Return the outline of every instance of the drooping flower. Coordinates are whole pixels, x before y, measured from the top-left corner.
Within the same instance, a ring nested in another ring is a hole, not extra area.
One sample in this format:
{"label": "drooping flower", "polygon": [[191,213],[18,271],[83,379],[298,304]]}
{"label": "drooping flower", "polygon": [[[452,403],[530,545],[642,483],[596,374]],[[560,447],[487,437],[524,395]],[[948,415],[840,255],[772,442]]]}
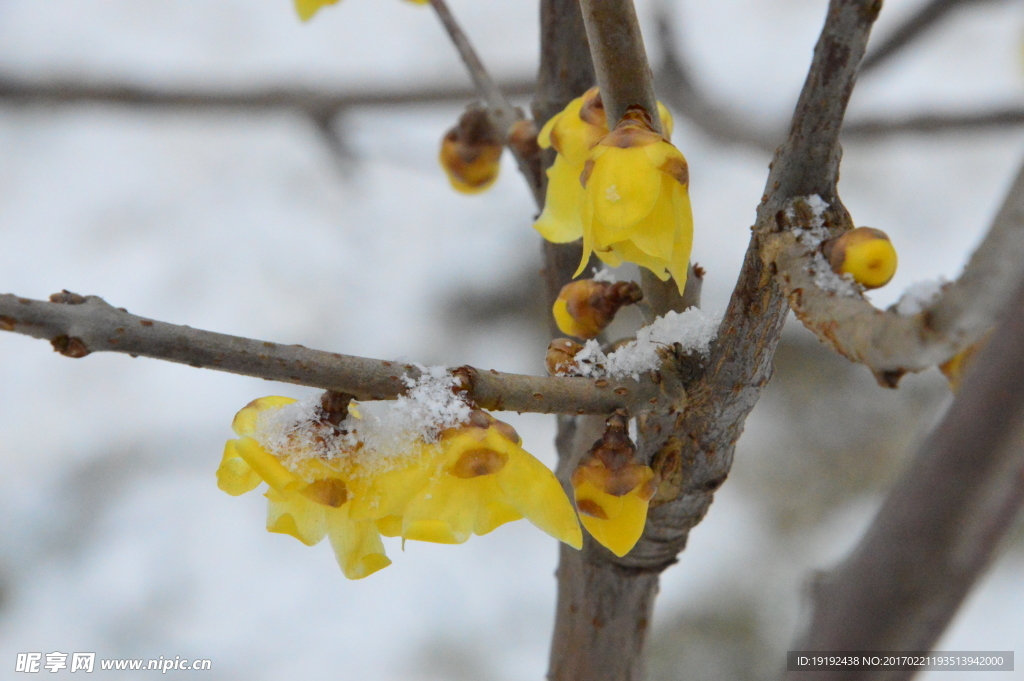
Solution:
{"label": "drooping flower", "polygon": [[649,117],[641,107],[630,107],[620,123],[590,151],[581,178],[585,191],[582,220],[584,253],[576,277],[584,270],[592,252],[609,265],[615,267],[626,261],[645,267],[661,280],[674,277],[680,293],[684,291],[692,242],[693,222],[688,190],[688,168],[685,158],[675,147],[653,129]]}
{"label": "drooping flower", "polygon": [[[282,451],[271,453],[255,439],[258,419],[262,412],[280,408],[296,401],[282,397],[268,397],[253,401],[239,412],[232,427],[241,438],[227,442],[224,456],[217,474],[219,487],[230,494],[237,495],[251,490],[262,481],[269,484],[267,530],[290,535],[309,545],[314,545],[328,535],[342,572],[350,579],[360,579],[390,565],[374,520],[355,520],[349,517],[350,505],[348,479],[343,460],[309,456],[305,443],[298,442]],[[296,459],[289,468],[281,459]]]}
{"label": "drooping flower", "polygon": [[443,138],[439,155],[439,162],[446,173],[453,188],[462,193],[471,194],[479,193],[490,187],[498,177],[503,146],[500,139],[496,135],[485,110],[477,107],[470,107],[464,112],[456,126],[450,129]]}
{"label": "drooping flower", "polygon": [[[582,217],[584,190],[580,178],[590,151],[609,131],[604,108],[598,87],[593,87],[581,96],[571,101],[564,110],[547,121],[538,136],[540,148],[554,148],[557,153],[554,163],[547,171],[548,183],[544,209],[534,225],[546,240],[556,243],[567,243],[583,237]],[[658,108],[666,138],[671,136],[673,120],[668,110],[659,103]]]}
{"label": "drooping flower", "polygon": [[310,546],[328,536],[346,578],[360,579],[390,564],[380,536],[399,536],[404,539],[459,544],[474,534],[485,534],[505,523],[525,517],[549,534],[578,548],[583,540],[576,516],[558,481],[546,467],[521,448],[519,437],[511,427],[476,409],[464,422],[443,431],[434,443],[421,438],[405,441],[401,452],[374,452],[355,436],[358,417],[345,401],[343,420],[322,411],[289,413],[284,428],[277,410],[296,404],[294,399],[268,396],[248,404],[236,417],[232,426],[240,438],[228,442],[217,474],[219,487],[233,496],[248,492],[263,482],[269,484],[267,530],[291,535]]}
{"label": "drooping flower", "polygon": [[597,441],[572,474],[571,483],[574,489],[576,506],[583,525],[598,542],[620,557],[626,555],[638,541],[644,531],[649,503],[657,489],[658,482],[652,469],[636,461],[636,449],[628,435],[628,420],[624,414],[616,413],[607,420],[606,429],[601,439]]}

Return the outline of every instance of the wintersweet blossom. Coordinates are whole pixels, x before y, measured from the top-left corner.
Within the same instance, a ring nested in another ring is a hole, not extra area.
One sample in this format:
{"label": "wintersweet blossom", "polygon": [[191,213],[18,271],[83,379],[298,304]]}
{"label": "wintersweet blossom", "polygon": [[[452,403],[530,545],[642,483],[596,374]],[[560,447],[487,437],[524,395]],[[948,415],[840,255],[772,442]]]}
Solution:
{"label": "wintersweet blossom", "polygon": [[[554,163],[547,171],[548,185],[544,209],[534,225],[544,238],[555,243],[567,243],[583,237],[582,211],[585,192],[580,180],[589,152],[609,131],[604,108],[598,87],[593,87],[581,96],[571,101],[564,110],[548,120],[538,135],[537,141],[541,148],[554,148],[557,153]],[[658,108],[666,138],[671,136],[674,121],[668,110],[659,102]]]}
{"label": "wintersweet blossom", "polygon": [[642,535],[645,526],[649,502],[657,489],[658,482],[652,468],[637,461],[637,451],[628,434],[628,416],[623,412],[617,412],[608,418],[604,434],[583,458],[571,476],[577,509],[584,526],[597,541],[620,557],[626,555],[634,546]]}
{"label": "wintersweet blossom", "polygon": [[574,472],[572,478],[576,504],[582,524],[598,542],[620,557],[626,555],[638,541],[644,530],[649,502],[657,488],[652,470],[648,466],[637,464],[627,464],[625,468],[613,472],[602,461],[596,460],[581,464]]}
{"label": "wintersweet blossom", "polygon": [[[330,5],[336,4],[341,0],[295,0],[295,8],[298,14],[303,21],[307,21],[313,17],[320,8]],[[415,4],[427,4],[428,0],[406,0]]]}
{"label": "wintersweet blossom", "polygon": [[613,131],[601,139],[588,155],[581,178],[585,191],[582,216],[584,253],[576,277],[584,270],[592,252],[609,265],[615,267],[626,261],[645,267],[662,280],[674,277],[680,293],[684,291],[693,236],[693,222],[688,190],[688,165],[681,152],[653,129],[650,118],[641,107],[631,107]]}
{"label": "wintersweet blossom", "polygon": [[441,543],[464,543],[472,534],[483,535],[508,522],[525,518],[550,535],[579,549],[582,543],[581,531],[573,508],[553,473],[523,449],[514,429],[479,410],[470,411],[462,423],[442,430],[434,442],[420,437],[403,441],[401,452],[378,452],[357,437],[360,416],[352,407],[339,427],[321,413],[296,411],[296,419],[281,425],[279,410],[297,403],[288,397],[268,397],[253,401],[238,413],[232,425],[239,438],[228,441],[217,475],[219,488],[233,495],[244,494],[266,481],[268,504],[267,530],[291,535],[310,546],[328,537],[345,577],[358,580],[390,564],[380,536]]}

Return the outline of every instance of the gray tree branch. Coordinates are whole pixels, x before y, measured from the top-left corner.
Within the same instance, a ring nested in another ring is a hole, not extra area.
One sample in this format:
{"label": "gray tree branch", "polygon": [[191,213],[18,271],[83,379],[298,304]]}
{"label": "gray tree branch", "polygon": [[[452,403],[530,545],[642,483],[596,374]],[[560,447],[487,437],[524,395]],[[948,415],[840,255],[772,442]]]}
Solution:
{"label": "gray tree branch", "polygon": [[[918,451],[888,495],[871,526],[851,554],[837,567],[817,578],[813,590],[813,618],[800,650],[861,650],[930,651],[977,579],[990,563],[1001,541],[1024,505],[1024,345],[1024,285],[1018,286],[1004,320],[974,360],[947,414]],[[855,681],[861,679],[892,681],[910,679],[913,671],[817,671],[815,679]]]}
{"label": "gray tree branch", "polygon": [[[92,82],[70,79],[29,80],[6,75],[0,77],[0,103],[17,106],[64,105],[87,103],[122,105],[144,108],[179,108],[189,110],[221,110],[262,111],[282,109],[292,109],[315,118],[336,115],[348,109],[359,107],[393,106],[473,100],[479,96],[475,88],[439,83],[391,91],[383,89],[336,92],[290,87],[270,87],[247,90],[225,91],[150,86],[135,84]],[[500,82],[499,88],[510,96],[526,96],[533,92],[535,85],[531,78]]]}
{"label": "gray tree branch", "polygon": [[885,311],[878,310],[860,295],[846,296],[821,288],[816,279],[815,249],[803,244],[792,231],[769,234],[764,250],[765,262],[777,269],[777,277],[797,317],[824,342],[851,360],[868,366],[883,385],[894,386],[904,373],[922,370],[943,362],[980,339],[996,322],[1024,272],[1024,169],[1023,165],[986,237],[973,254],[959,278],[918,314],[906,316],[891,308]]}
{"label": "gray tree branch", "polygon": [[[361,400],[393,400],[407,390],[403,378],[417,379],[421,372],[414,366],[238,337],[165,323],[133,315],[98,298],[65,292],[51,297],[50,303],[0,293],[0,329],[50,341],[55,350],[68,357],[80,358],[94,352],[114,352],[153,358],[215,370],[348,393]],[[483,409],[539,413],[604,414],[619,408],[638,409],[651,408],[667,399],[677,400],[675,389],[669,397],[648,375],[639,381],[556,377],[535,377],[462,367],[454,370],[470,399]]]}

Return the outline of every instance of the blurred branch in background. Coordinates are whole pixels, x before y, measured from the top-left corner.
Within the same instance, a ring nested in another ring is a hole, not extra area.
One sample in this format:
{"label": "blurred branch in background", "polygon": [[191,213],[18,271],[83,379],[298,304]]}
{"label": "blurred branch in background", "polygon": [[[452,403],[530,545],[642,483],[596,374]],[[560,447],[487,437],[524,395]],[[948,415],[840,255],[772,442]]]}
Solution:
{"label": "blurred branch in background", "polygon": [[[694,124],[711,139],[720,144],[745,146],[770,152],[785,139],[785,125],[768,127],[748,119],[725,104],[713,100],[698,84],[700,79],[695,76],[679,43],[679,33],[664,5],[658,5],[655,17],[662,60],[655,73],[658,95],[674,110]],[[1004,128],[1024,125],[1024,107],[1007,107],[988,111],[928,112],[899,116],[876,116],[844,122],[842,138],[853,141],[867,141],[902,134],[936,134]],[[876,65],[896,55],[928,30],[937,25],[940,18],[956,7],[1003,1],[999,0],[934,0],[913,17],[874,53]],[[870,55],[860,67],[861,78],[871,69],[866,68]]]}
{"label": "blurred branch in background", "polygon": [[870,50],[861,65],[860,71],[862,75],[873,70],[925,35],[929,30],[939,25],[944,18],[954,10],[996,2],[1002,2],[1006,0],[926,0],[922,6],[902,23],[885,39],[876,47]]}
{"label": "blurred branch in background", "polygon": [[[813,593],[814,616],[801,648],[808,650],[877,650],[930,651],[997,550],[1024,504],[1024,353],[1024,282],[1020,283],[1005,319],[970,369],[950,409],[897,481],[859,545],[841,565],[818,578]],[[819,672],[818,679],[909,679],[914,671],[854,672]]]}
{"label": "blurred branch in background", "polygon": [[[413,365],[345,355],[204,331],[143,318],[114,307],[95,296],[81,296],[67,291],[53,295],[48,303],[0,293],[0,329],[50,341],[56,351],[68,357],[81,358],[93,352],[117,352],[283,382],[343,392],[361,400],[395,399],[409,388],[404,379],[416,380],[422,371]],[[664,400],[661,378],[656,384],[650,375],[642,377],[639,381],[530,376],[478,370],[467,366],[455,370],[468,399],[485,409],[539,413],[606,414],[620,408],[649,407]],[[671,380],[663,383],[674,388],[671,399],[683,402]]]}

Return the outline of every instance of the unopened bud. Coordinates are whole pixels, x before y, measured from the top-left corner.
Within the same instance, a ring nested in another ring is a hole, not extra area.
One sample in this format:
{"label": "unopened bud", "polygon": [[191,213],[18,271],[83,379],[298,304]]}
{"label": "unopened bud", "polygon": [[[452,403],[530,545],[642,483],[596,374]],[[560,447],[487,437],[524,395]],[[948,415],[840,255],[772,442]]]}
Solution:
{"label": "unopened bud", "polygon": [[553,339],[549,344],[545,359],[545,364],[549,374],[555,376],[573,375],[578,368],[574,357],[583,349],[582,345],[568,338]]}
{"label": "unopened bud", "polygon": [[868,227],[858,227],[833,240],[826,242],[823,248],[824,254],[834,272],[838,274],[850,274],[856,282],[868,289],[873,289],[883,286],[891,280],[897,268],[897,254],[887,234],[883,231]]}
{"label": "unopened bud", "polygon": [[457,125],[447,132],[442,141],[439,161],[446,172],[453,188],[462,193],[472,194],[484,191],[496,180],[500,167],[500,159],[503,149],[501,142],[495,134],[485,109],[471,105],[461,117]]}
{"label": "unopened bud", "polygon": [[657,489],[658,483],[651,468],[636,461],[636,448],[628,434],[628,420],[623,413],[615,413],[608,419],[605,433],[594,445],[571,475],[578,513],[584,526],[597,541],[620,557],[629,552],[643,534],[649,502]]}
{"label": "unopened bud", "polygon": [[638,302],[643,296],[640,286],[634,282],[601,282],[590,279],[584,279],[571,282],[563,287],[552,308],[552,312],[559,329],[566,334],[585,339],[594,338],[611,323],[620,308]]}

